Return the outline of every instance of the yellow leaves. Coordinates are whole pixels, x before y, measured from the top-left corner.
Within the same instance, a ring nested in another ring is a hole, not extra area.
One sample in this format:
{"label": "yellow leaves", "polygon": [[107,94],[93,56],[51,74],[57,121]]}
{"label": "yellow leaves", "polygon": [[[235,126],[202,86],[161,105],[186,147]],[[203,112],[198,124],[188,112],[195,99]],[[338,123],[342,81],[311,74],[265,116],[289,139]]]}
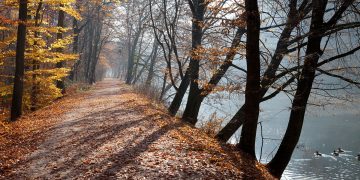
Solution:
{"label": "yellow leaves", "polygon": [[31,51],[35,49],[42,48],[46,47],[47,43],[46,42],[43,38],[39,37],[35,38],[37,37],[33,37],[29,36],[27,37],[27,41],[26,41],[28,45],[29,46],[31,46],[27,49]]}
{"label": "yellow leaves", "polygon": [[73,17],[78,20],[81,20],[82,18],[79,12],[76,11],[73,7],[69,6],[63,6],[65,7],[60,7],[60,9],[69,15]]}
{"label": "yellow leaves", "polygon": [[225,91],[231,93],[235,92],[240,93],[244,91],[243,87],[239,84],[234,84],[222,85],[218,85],[214,86],[213,84],[209,84],[208,81],[209,80],[198,80],[195,82],[197,82],[203,91],[201,94],[202,95],[213,94],[219,92],[223,92]]}
{"label": "yellow leaves", "polygon": [[59,68],[55,69],[52,69],[52,71],[54,74],[52,77],[53,80],[60,80],[65,77],[67,76],[70,71],[70,69],[68,68]]}
{"label": "yellow leaves", "polygon": [[0,31],[9,31],[10,29],[11,28],[0,26]]}
{"label": "yellow leaves", "polygon": [[44,3],[49,5],[58,6],[61,4],[67,5],[70,4],[77,2],[74,0],[43,0]]}
{"label": "yellow leaves", "polygon": [[18,1],[16,0],[5,0],[1,3],[4,4],[6,6],[13,6],[17,7],[18,5]]}
{"label": "yellow leaves", "polygon": [[39,50],[28,53],[26,53],[26,58],[28,59],[35,60],[39,62],[46,63],[56,63],[66,61],[70,61],[78,59],[78,55],[76,54],[68,54],[57,52],[50,52],[49,50],[43,49],[39,49]]}
{"label": "yellow leaves", "polygon": [[30,33],[29,32],[30,36],[28,36],[27,42],[29,46],[26,50],[26,59],[31,60],[36,60],[37,62],[46,63],[56,63],[64,61],[70,61],[78,59],[78,54],[69,54],[58,52],[54,52],[54,50],[59,49],[65,49],[68,45],[72,43],[74,37],[70,36],[66,37],[65,38],[56,40],[56,41],[49,45],[48,44],[44,38],[40,37],[35,37]]}
{"label": "yellow leaves", "polygon": [[12,94],[12,86],[10,85],[3,86],[5,85],[1,86],[0,87],[0,97],[6,96]]}
{"label": "yellow leaves", "polygon": [[78,59],[79,55],[77,54],[72,54],[56,53],[50,53],[53,54],[55,56],[52,61],[55,62],[69,61]]}
{"label": "yellow leaves", "polygon": [[74,7],[75,6],[71,5],[77,2],[74,0],[47,0],[43,2],[51,6],[49,7],[55,10],[61,10],[65,12],[67,14],[73,17],[78,20],[81,20],[82,18],[80,14]]}
{"label": "yellow leaves", "polygon": [[61,39],[56,40],[51,46],[52,49],[58,49],[63,48],[72,43],[73,42],[73,38],[72,36],[68,36],[68,37]]}
{"label": "yellow leaves", "polygon": [[[77,0],[42,0],[43,5],[39,12],[42,18],[36,22],[35,15],[39,6],[40,0],[30,0],[28,3],[28,14],[32,17],[27,20],[27,25],[25,61],[27,67],[32,67],[35,63],[39,69],[33,71],[27,70],[25,74],[24,97],[25,109],[30,108],[32,95],[34,93],[32,88],[36,86],[37,107],[41,107],[50,103],[56,98],[61,96],[61,90],[56,87],[56,80],[60,80],[68,75],[70,69],[66,68],[55,68],[55,64],[61,62],[77,60],[80,55],[60,52],[57,52],[58,48],[66,50],[73,41],[73,36],[68,36],[62,39],[56,40],[52,37],[59,33],[64,33],[69,31],[72,27],[66,28],[57,27],[53,20],[57,19],[57,13],[52,10],[61,10],[80,21],[81,19],[80,13],[75,8],[74,4]],[[7,10],[6,15],[0,16],[0,32],[5,32],[4,39],[0,41],[0,68],[7,68],[13,65],[15,54],[14,44],[16,41],[16,30],[18,23],[18,0],[4,0],[0,2],[0,6]],[[0,98],[6,96],[11,95],[12,91],[12,85],[10,84],[7,86],[0,84]]]}
{"label": "yellow leaves", "polygon": [[61,89],[58,89],[55,82],[67,76],[70,69],[66,68],[57,68],[53,69],[39,69],[32,71],[27,71],[25,74],[25,82],[24,99],[25,109],[30,109],[32,105],[31,96],[34,96],[34,90],[35,88],[36,108],[43,107],[50,104],[55,99],[62,96]]}
{"label": "yellow leaves", "polygon": [[8,50],[10,51],[5,51],[0,53],[0,60],[2,60],[8,57],[15,57],[15,53],[16,55],[15,50]]}
{"label": "yellow leaves", "polygon": [[46,77],[47,79],[47,81],[53,81],[60,80],[60,79],[65,77],[69,74],[67,73],[71,70],[68,68],[57,68],[55,69],[40,69],[33,71],[28,71],[26,74],[30,76],[32,76],[34,74]]}
{"label": "yellow leaves", "polygon": [[29,26],[31,27],[26,28],[30,31],[42,33],[51,33],[66,32],[70,30],[70,28],[66,28],[56,27],[57,26],[53,27],[41,27]]}

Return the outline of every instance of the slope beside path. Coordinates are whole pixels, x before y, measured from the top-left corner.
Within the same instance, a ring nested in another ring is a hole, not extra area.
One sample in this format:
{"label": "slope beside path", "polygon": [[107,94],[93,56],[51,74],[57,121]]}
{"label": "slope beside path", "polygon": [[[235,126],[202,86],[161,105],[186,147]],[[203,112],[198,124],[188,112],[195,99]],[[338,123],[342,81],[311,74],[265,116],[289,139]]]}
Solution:
{"label": "slope beside path", "polygon": [[178,120],[167,115],[161,106],[152,103],[146,98],[137,94],[128,86],[117,80],[107,79],[93,86],[89,91],[65,97],[52,105],[28,115],[12,125],[8,134],[3,133],[0,148],[0,179],[272,179],[263,166],[227,145],[220,144],[201,131],[193,128]]}

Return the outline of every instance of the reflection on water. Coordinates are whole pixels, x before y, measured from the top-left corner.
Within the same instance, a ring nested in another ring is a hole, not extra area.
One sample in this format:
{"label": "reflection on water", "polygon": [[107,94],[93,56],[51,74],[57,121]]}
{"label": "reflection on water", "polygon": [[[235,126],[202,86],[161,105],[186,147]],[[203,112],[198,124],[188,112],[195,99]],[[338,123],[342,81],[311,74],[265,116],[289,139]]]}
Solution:
{"label": "reflection on water", "polygon": [[339,179],[360,180],[360,161],[358,161],[356,157],[356,153],[350,151],[346,151],[342,153],[337,157],[335,157],[331,154],[324,154],[320,157],[315,157],[313,153],[309,151],[297,150],[294,155],[290,163],[285,172],[282,179],[307,179],[311,180],[318,179]]}
{"label": "reflection on water", "polygon": [[[356,156],[360,151],[360,118],[359,105],[355,105],[350,109],[331,109],[325,110],[309,107],[305,119],[304,124],[299,143],[285,172],[282,179],[339,179],[360,180],[360,161],[357,160]],[[286,96],[279,95],[270,102],[266,102],[261,104],[260,122],[262,122],[264,138],[268,138],[263,141],[263,147],[261,152],[262,139],[260,131],[258,130],[256,146],[258,159],[262,151],[261,162],[265,163],[271,160],[274,155],[286,129],[290,112],[288,107],[291,105]],[[225,120],[229,120],[232,116],[242,104],[242,97],[233,96],[226,99],[221,99],[221,102],[209,100],[202,105],[198,119],[205,122],[213,112],[217,112],[217,116],[225,118]],[[345,152],[341,153],[339,157],[334,157],[331,153],[339,147],[344,148]],[[231,141],[233,143],[239,138],[240,132],[239,130],[233,137]],[[315,151],[322,153],[323,157],[315,157]]]}
{"label": "reflection on water", "polygon": [[[347,114],[337,115],[323,115],[315,117],[313,116],[307,116],[300,139],[300,141],[284,174],[282,179],[335,179],[356,180],[360,180],[360,161],[358,161],[356,156],[360,151],[360,120],[358,116]],[[287,120],[279,116],[273,120],[264,120],[263,124],[264,128],[263,134],[267,137],[272,137],[276,140],[268,140],[264,142],[262,162],[270,161],[275,152],[280,140],[275,139],[281,139],[286,128],[287,124]],[[340,147],[345,150],[337,157],[332,154],[333,151]],[[317,157],[313,154],[317,151],[323,154],[321,157]],[[259,150],[260,146],[261,138],[258,138],[257,147]]]}

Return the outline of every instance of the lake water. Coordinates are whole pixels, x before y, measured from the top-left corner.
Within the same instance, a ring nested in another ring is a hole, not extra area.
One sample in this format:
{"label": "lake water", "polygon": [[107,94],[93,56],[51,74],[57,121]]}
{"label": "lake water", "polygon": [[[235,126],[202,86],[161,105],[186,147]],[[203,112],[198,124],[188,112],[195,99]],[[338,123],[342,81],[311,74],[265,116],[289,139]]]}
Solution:
{"label": "lake water", "polygon": [[[283,176],[283,179],[339,179],[360,180],[360,161],[357,160],[356,156],[360,151],[360,120],[358,116],[354,117],[347,115],[332,115],[327,117],[325,116],[308,118],[305,122],[304,127],[298,147],[293,154],[292,159]],[[346,151],[337,157],[332,155],[333,150],[340,147]],[[314,152],[317,150],[322,153],[322,157],[315,157]]]}
{"label": "lake water", "polygon": [[[359,104],[355,103],[346,107],[331,107],[324,109],[309,106],[306,116],[300,140],[297,148],[294,152],[291,161],[284,173],[282,179],[338,179],[360,180],[360,161],[357,160],[356,156],[360,151],[360,119]],[[263,136],[270,139],[263,140],[263,145],[261,158],[261,162],[265,163],[271,160],[272,156],[274,155],[287,126],[289,114],[290,102],[286,96],[281,94],[268,102],[261,104],[260,120],[263,127]],[[203,104],[198,119],[205,121],[215,110],[217,116],[225,118],[225,120],[229,120],[243,102],[243,97],[240,95],[227,95],[223,94],[221,98],[216,98],[217,95],[207,99]],[[260,128],[258,128],[257,145],[257,155],[260,159],[260,152],[262,141],[260,134]],[[331,153],[340,147],[346,151],[338,157],[334,157]],[[240,131],[238,131],[233,137],[230,142],[234,144],[239,137]],[[315,157],[314,152],[317,151],[321,152],[323,157]],[[220,101],[215,99],[221,99]]]}

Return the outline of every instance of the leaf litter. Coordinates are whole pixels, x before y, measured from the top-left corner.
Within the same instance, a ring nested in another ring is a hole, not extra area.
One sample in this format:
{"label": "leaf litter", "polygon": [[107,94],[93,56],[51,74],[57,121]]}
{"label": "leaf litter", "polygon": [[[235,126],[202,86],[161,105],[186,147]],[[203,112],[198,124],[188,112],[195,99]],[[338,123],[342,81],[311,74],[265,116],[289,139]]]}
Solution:
{"label": "leaf litter", "polygon": [[155,104],[145,97],[135,93],[133,89],[119,81],[108,79],[97,84],[88,91],[69,95],[55,102],[49,106],[23,117],[19,121],[7,125],[7,131],[0,131],[0,179],[274,179],[266,170],[264,166],[232,146],[218,142],[199,129],[194,128],[179,120],[168,115],[164,107],[159,104]]}

